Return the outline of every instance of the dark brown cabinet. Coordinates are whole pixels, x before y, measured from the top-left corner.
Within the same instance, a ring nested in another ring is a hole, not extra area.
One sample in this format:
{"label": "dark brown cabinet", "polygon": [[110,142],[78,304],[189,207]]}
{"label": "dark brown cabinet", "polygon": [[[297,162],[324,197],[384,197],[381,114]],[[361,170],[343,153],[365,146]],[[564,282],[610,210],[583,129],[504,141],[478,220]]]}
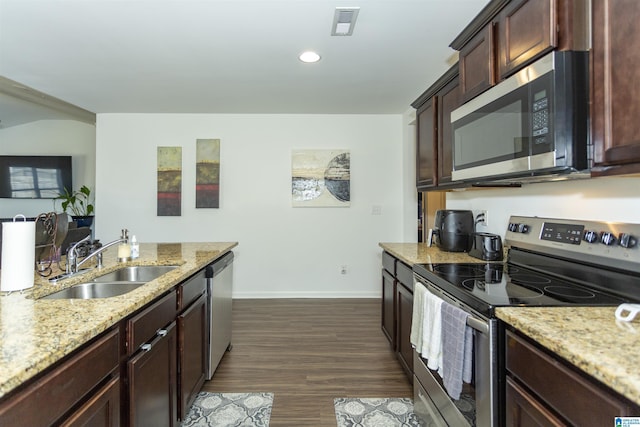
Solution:
{"label": "dark brown cabinet", "polygon": [[436,184],[436,167],[437,150],[436,146],[437,128],[437,100],[432,98],[419,107],[416,113],[417,121],[417,138],[416,153],[417,165],[416,163],[417,178],[416,183],[419,190],[434,187]]}
{"label": "dark brown cabinet", "polygon": [[176,371],[176,335],[175,320],[159,330],[154,339],[147,343],[143,344],[143,348],[128,361],[129,397],[129,426],[141,427],[145,426],[154,427],[166,426],[170,427],[178,425]]}
{"label": "dark brown cabinet", "polygon": [[506,330],[505,348],[506,380],[506,426],[526,426],[591,425],[595,426],[610,425],[616,416],[637,416],[640,412],[639,407],[582,372],[567,362],[551,353],[515,331]]}
{"label": "dark brown cabinet", "polygon": [[131,356],[127,363],[128,386],[126,399],[128,403],[128,416],[125,424],[131,426],[165,426],[170,427],[178,425],[177,394],[177,341],[176,326],[177,299],[176,290],[172,291],[155,301],[127,320],[127,344],[128,352]]}
{"label": "dark brown cabinet", "polygon": [[[83,425],[82,420],[96,420],[95,425],[114,426],[120,425],[119,413],[120,403],[116,395],[118,391],[118,369],[120,343],[118,330],[114,329],[106,332],[66,359],[45,372],[11,398],[0,403],[0,426],[48,426],[56,424],[71,425]],[[66,415],[73,407],[80,407],[70,415]]]}
{"label": "dark brown cabinet", "polygon": [[396,330],[397,338],[396,355],[409,380],[413,382],[413,351],[410,339],[413,309],[413,295],[412,288],[407,287],[404,283],[398,281],[396,299]]}
{"label": "dark brown cabinet", "polygon": [[381,327],[405,372],[411,382],[413,379],[413,353],[410,338],[413,308],[413,272],[411,267],[385,251],[382,255],[382,323]]}
{"label": "dark brown cabinet", "polygon": [[576,48],[578,41],[574,39],[575,28],[580,19],[574,24],[573,16],[566,16],[580,8],[573,7],[571,0],[494,0],[473,20],[449,46],[460,51],[459,57],[461,96],[463,102],[468,101],[548,52],[558,47],[559,31],[568,33],[563,35],[565,43],[562,47],[567,49]]}
{"label": "dark brown cabinet", "polygon": [[637,95],[637,83],[640,78],[640,51],[636,48],[640,43],[640,31],[638,27],[638,18],[640,14],[640,2],[633,0],[617,0],[613,1],[592,1],[592,56],[591,105],[592,141],[594,145],[594,175],[635,174],[640,173],[640,99]]}
{"label": "dark brown cabinet", "polygon": [[461,105],[458,76],[458,67],[456,64],[416,100],[412,105],[416,109],[417,121],[417,154],[417,191],[424,191],[436,188],[451,187],[459,185],[452,180],[453,158],[453,136],[451,124],[451,112]]}
{"label": "dark brown cabinet", "polygon": [[114,427],[120,425],[120,388],[121,386],[119,377],[115,377],[95,393],[91,398],[69,417],[66,421],[61,424],[61,427],[80,427],[84,426],[99,427]]}
{"label": "dark brown cabinet", "polygon": [[[184,419],[189,409],[205,381],[207,367],[206,361],[207,324],[206,297],[202,293],[198,299],[179,315],[177,319],[179,340],[178,351],[179,409],[180,419]],[[205,282],[203,278],[203,288]]]}

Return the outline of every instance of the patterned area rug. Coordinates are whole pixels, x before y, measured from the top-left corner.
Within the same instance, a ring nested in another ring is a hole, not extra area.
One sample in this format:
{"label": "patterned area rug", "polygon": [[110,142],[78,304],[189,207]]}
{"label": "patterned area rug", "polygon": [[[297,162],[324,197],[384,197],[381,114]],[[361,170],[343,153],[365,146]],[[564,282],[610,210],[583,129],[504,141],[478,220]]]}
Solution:
{"label": "patterned area rug", "polygon": [[180,426],[185,427],[268,427],[273,403],[273,393],[220,393],[200,392],[196,398],[193,405]]}
{"label": "patterned area rug", "polygon": [[413,411],[413,406],[412,399],[408,398],[335,398],[334,402],[337,424],[338,427],[389,427],[421,426]]}

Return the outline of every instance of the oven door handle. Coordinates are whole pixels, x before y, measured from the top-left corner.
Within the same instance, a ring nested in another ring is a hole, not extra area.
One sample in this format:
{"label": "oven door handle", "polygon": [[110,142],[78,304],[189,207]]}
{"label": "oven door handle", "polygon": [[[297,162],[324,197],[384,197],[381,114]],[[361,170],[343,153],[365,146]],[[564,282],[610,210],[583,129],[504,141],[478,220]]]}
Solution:
{"label": "oven door handle", "polygon": [[480,332],[480,333],[487,334],[489,333],[489,328],[487,322],[482,321],[475,318],[470,315],[467,319],[467,325],[472,328]]}

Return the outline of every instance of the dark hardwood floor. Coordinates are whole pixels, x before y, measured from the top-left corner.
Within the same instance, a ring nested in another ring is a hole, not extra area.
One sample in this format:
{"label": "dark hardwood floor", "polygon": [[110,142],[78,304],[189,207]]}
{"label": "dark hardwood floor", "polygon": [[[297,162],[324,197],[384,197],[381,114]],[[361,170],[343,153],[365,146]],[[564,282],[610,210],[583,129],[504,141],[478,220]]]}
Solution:
{"label": "dark hardwood floor", "polygon": [[270,426],[306,426],[323,427],[336,426],[333,399],[337,397],[412,397],[412,388],[380,328],[380,299],[266,299],[256,300],[238,299],[233,301],[232,351],[225,354],[212,380],[204,384],[203,391],[220,392],[273,392],[274,398]]}

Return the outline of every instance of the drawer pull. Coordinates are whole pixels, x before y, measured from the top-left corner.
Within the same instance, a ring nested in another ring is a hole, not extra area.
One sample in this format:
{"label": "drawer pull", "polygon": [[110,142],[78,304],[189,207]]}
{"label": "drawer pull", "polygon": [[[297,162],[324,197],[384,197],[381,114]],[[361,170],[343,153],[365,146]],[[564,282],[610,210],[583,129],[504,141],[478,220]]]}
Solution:
{"label": "drawer pull", "polygon": [[148,343],[141,345],[141,349],[146,352],[150,351],[152,347],[152,345]]}
{"label": "drawer pull", "polygon": [[167,331],[166,329],[160,329],[159,331],[158,329],[157,335],[161,337],[162,337],[166,336],[168,332]]}

